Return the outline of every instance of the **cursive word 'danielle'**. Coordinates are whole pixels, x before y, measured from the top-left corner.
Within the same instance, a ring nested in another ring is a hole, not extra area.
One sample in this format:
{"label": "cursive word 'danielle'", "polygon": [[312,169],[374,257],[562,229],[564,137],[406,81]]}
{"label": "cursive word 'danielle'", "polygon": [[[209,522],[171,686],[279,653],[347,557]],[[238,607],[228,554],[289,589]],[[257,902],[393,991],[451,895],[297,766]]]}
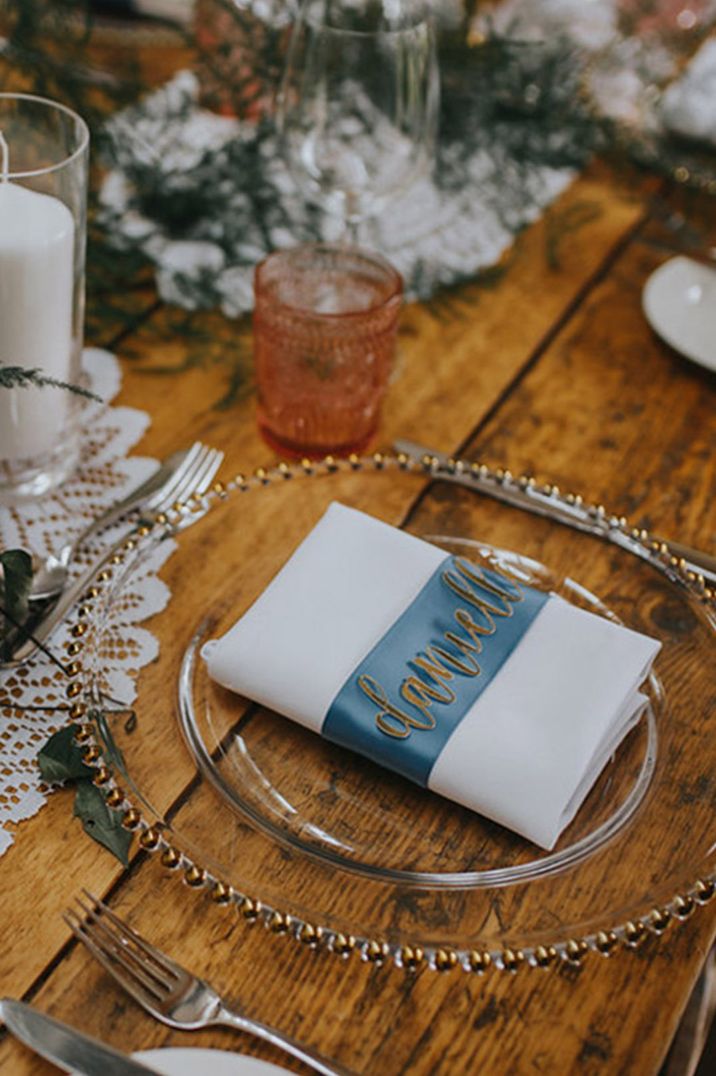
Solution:
{"label": "cursive word 'danielle'", "polygon": [[361,674],[357,680],[358,686],[371,701],[379,707],[375,720],[376,727],[386,735],[399,739],[406,739],[414,729],[425,731],[435,728],[437,722],[431,708],[433,704],[448,705],[456,701],[456,694],[450,684],[456,675],[474,677],[481,676],[481,668],[476,658],[483,650],[483,639],[496,634],[499,618],[512,617],[514,605],[523,600],[524,595],[518,584],[493,570],[488,572],[464,558],[453,558],[451,567],[442,572],[440,581],[470,608],[457,607],[453,615],[454,623],[443,634],[443,642],[431,644],[406,663],[414,671],[401,682],[399,693],[403,704],[407,704],[410,710],[392,701],[382,684],[369,674]]}

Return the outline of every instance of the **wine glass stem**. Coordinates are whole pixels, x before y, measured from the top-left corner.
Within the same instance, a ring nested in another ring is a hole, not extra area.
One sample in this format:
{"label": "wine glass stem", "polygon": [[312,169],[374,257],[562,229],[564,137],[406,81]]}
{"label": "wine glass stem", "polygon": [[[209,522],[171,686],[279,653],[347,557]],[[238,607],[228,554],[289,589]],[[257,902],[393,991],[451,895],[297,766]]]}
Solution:
{"label": "wine glass stem", "polygon": [[354,218],[348,218],[345,223],[344,241],[346,245],[355,246],[359,246],[359,232],[360,222]]}

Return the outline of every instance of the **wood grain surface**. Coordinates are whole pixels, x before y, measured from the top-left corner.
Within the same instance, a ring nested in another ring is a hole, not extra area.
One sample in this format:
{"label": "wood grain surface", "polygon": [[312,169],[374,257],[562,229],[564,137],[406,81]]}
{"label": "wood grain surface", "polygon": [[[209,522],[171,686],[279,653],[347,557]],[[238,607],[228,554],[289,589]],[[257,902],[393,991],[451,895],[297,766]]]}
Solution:
{"label": "wood grain surface", "polygon": [[[238,1049],[304,1071],[268,1048],[226,1032],[176,1034],[146,1018],[71,939],[60,915],[82,885],[105,897],[142,932],[240,1002],[249,1014],[279,1027],[357,1072],[386,1074],[657,1073],[716,931],[714,906],[699,909],[689,921],[608,960],[593,955],[581,966],[469,976],[461,972],[412,974],[308,950],[247,923],[169,877],[157,860],[135,849],[127,871],[83,836],[63,792],[15,833],[15,843],[0,862],[0,908],[4,943],[0,952],[0,993],[24,997],[46,1010],[127,1050],[169,1043]],[[649,215],[642,187],[629,191],[597,166],[578,179],[551,213],[553,217],[584,201],[597,209],[591,220],[561,243],[559,267],[547,267],[544,247],[549,218],[521,236],[503,278],[492,287],[469,286],[452,297],[450,309],[406,308],[401,331],[398,374],[386,403],[379,444],[403,436],[557,482],[629,516],[634,522],[713,552],[716,541],[715,376],[685,361],[653,337],[640,312],[640,292],[647,275],[662,259],[663,227]],[[211,408],[223,390],[222,367],[210,364],[169,378],[150,373],[152,366],[181,360],[183,344],[170,336],[169,314],[153,303],[144,322],[118,345],[125,376],[120,402],[148,410],[153,424],[137,451],[160,456],[197,436],[226,450],[225,477],[272,460],[256,432],[251,391],[225,412]],[[478,511],[470,495],[437,484],[419,501],[371,491],[378,514],[421,530],[434,518],[463,520]],[[169,727],[157,729],[157,756],[172,750],[173,765],[146,771],[162,807],[182,801],[181,811],[201,813],[203,792],[193,792],[191,760],[169,744]],[[0,1039],[0,1072],[11,1074],[49,1073],[52,1069],[6,1036]],[[270,563],[281,544],[257,511],[244,519],[246,541]],[[203,323],[215,346],[230,346],[250,328],[207,314]],[[189,627],[164,620],[157,625],[163,655]],[[150,692],[161,693],[159,667],[145,671]],[[172,583],[172,560],[164,575]]]}

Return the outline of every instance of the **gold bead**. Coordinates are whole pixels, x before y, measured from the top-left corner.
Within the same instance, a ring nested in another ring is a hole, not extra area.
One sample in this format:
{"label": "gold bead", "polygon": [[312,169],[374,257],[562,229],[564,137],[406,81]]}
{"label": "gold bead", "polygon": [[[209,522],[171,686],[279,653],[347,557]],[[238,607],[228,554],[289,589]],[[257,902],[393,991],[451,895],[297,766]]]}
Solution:
{"label": "gold bead", "polygon": [[351,453],[348,458],[350,466],[354,470],[360,469],[362,465],[359,456],[354,453]]}
{"label": "gold bead", "polygon": [[545,968],[554,963],[557,958],[557,952],[555,948],[551,946],[547,947],[543,946],[539,946],[535,949],[534,956],[535,964],[539,967]]}
{"label": "gold bead", "polygon": [[75,681],[68,685],[66,692],[67,697],[71,699],[76,697],[81,694],[83,689],[81,682]]}
{"label": "gold bead", "polygon": [[650,917],[650,924],[653,930],[658,934],[664,933],[671,921],[671,913],[666,909],[659,909],[657,908],[652,910]]}
{"label": "gold bead", "polygon": [[424,953],[421,947],[404,946],[400,951],[400,959],[403,966],[408,970],[412,970],[418,967],[424,961]]}
{"label": "gold bead", "polygon": [[260,467],[255,470],[255,475],[263,484],[267,484],[268,481],[266,468]]}
{"label": "gold bead", "polygon": [[504,968],[509,971],[516,971],[519,966],[524,960],[524,955],[521,950],[513,950],[508,948],[503,951],[501,955],[502,963]]}
{"label": "gold bead", "polygon": [[231,887],[226,885],[218,880],[213,887],[211,893],[211,897],[214,902],[220,905],[225,905],[229,903],[231,899],[232,893]]}
{"label": "gold bead", "polygon": [[287,478],[291,478],[291,470],[289,465],[285,461],[281,461],[278,465],[278,470],[282,477]]}
{"label": "gold bead", "polygon": [[117,565],[121,564],[124,560],[123,556],[119,553],[115,553],[110,559],[110,563]]}
{"label": "gold bead", "polygon": [[712,880],[700,880],[696,883],[695,892],[695,898],[699,903],[704,904],[711,900],[716,890],[716,883]]}
{"label": "gold bead", "polygon": [[70,641],[65,644],[65,647],[69,656],[74,656],[79,653],[82,649],[82,643],[76,640]]}
{"label": "gold bead", "polygon": [[199,888],[203,886],[206,879],[206,871],[192,864],[185,872],[184,879],[187,885],[193,888]]}
{"label": "gold bead", "polygon": [[379,964],[383,962],[389,955],[389,949],[386,943],[382,943],[374,940],[367,943],[364,950],[365,957],[368,961]]}
{"label": "gold bead", "polygon": [[376,469],[382,469],[384,465],[384,460],[385,458],[383,454],[379,452],[375,452],[372,457],[373,463]]}
{"label": "gold bead", "polygon": [[112,775],[110,770],[105,766],[100,766],[94,775],[93,779],[93,783],[98,786],[101,786],[105,784],[110,780]]}
{"label": "gold bead", "polygon": [[272,932],[278,934],[285,933],[288,928],[288,922],[287,917],[278,911],[274,911],[271,916],[268,922],[268,926]]}
{"label": "gold bead", "polygon": [[617,935],[612,931],[601,931],[596,935],[595,944],[597,949],[602,955],[607,956],[611,954],[618,943]]}
{"label": "gold bead", "polygon": [[115,786],[109,793],[107,796],[106,801],[109,807],[115,809],[120,807],[124,801],[124,794],[121,788]]}
{"label": "gold bead", "polygon": [[328,472],[332,473],[338,471],[338,466],[333,456],[329,455],[324,458],[324,464]]}
{"label": "gold bead", "polygon": [[101,582],[105,582],[109,581],[112,577],[112,572],[109,568],[105,568],[97,574],[97,579]]}
{"label": "gold bead", "polygon": [[159,512],[155,517],[155,523],[159,525],[165,525],[168,521],[168,515],[164,512]]}
{"label": "gold bead", "polygon": [[397,456],[397,460],[400,468],[405,470],[408,465],[409,461],[409,457],[404,453],[400,452]]}
{"label": "gold bead", "polygon": [[136,546],[136,541],[130,537],[124,543],[123,548],[127,551],[133,550]]}
{"label": "gold bead", "polygon": [[302,923],[297,932],[297,939],[310,946],[316,945],[320,939],[322,934],[322,929],[307,923]]}
{"label": "gold bead", "polygon": [[492,959],[489,953],[473,950],[468,953],[467,961],[471,970],[481,975],[492,963]]}
{"label": "gold bead", "polygon": [[[77,719],[85,715],[87,708],[85,704],[81,702],[74,702],[69,711],[69,715],[71,719]],[[91,734],[92,728],[91,724],[84,727],[86,727]]]}
{"label": "gold bead", "polygon": [[625,924],[624,931],[626,942],[630,947],[635,948],[643,942],[646,936],[646,929],[643,922],[639,921],[630,921]]}
{"label": "gold bead", "polygon": [[674,902],[674,914],[681,920],[688,918],[694,909],[694,900],[689,896],[684,897],[677,897]]}
{"label": "gold bead", "polygon": [[141,821],[141,817],[136,808],[130,808],[125,814],[122,821],[122,825],[126,828],[130,830],[136,829]]}
{"label": "gold bead", "polygon": [[309,475],[313,474],[314,469],[311,461],[307,458],[303,458],[301,461],[301,466],[305,474]]}
{"label": "gold bead", "polygon": [[149,524],[145,523],[138,527],[136,532],[139,537],[145,537],[150,534],[152,528]]}
{"label": "gold bead", "polygon": [[149,851],[156,849],[160,841],[160,834],[158,830],[153,827],[150,827],[140,834],[139,843],[142,848]]}
{"label": "gold bead", "polygon": [[162,852],[161,861],[162,865],[168,869],[172,870],[177,868],[181,862],[181,857],[177,850],[171,847],[169,847]]}
{"label": "gold bead", "polygon": [[572,963],[578,965],[580,964],[587,950],[586,942],[572,939],[568,941],[565,950],[566,958]]}
{"label": "gold bead", "polygon": [[77,637],[81,637],[86,634],[87,630],[87,626],[83,621],[74,625],[71,631],[72,636]]}
{"label": "gold bead", "polygon": [[[76,730],[74,737],[75,742],[79,744],[86,743],[93,733],[93,729],[91,725],[85,724]],[[75,716],[81,716],[79,713]]]}
{"label": "gold bead", "polygon": [[217,481],[212,484],[212,490],[217,494],[221,496],[225,493],[225,484],[221,481]]}
{"label": "gold bead", "polygon": [[82,601],[90,601],[96,598],[100,595],[101,589],[95,585],[92,585],[88,590],[82,597]]}
{"label": "gold bead", "polygon": [[73,677],[77,675],[82,670],[82,666],[80,662],[76,661],[72,661],[67,665],[65,667],[65,674],[69,677]]}
{"label": "gold bead", "polygon": [[80,605],[77,610],[77,616],[79,621],[88,619],[91,614],[91,610],[88,606],[84,605]]}
{"label": "gold bead", "polygon": [[89,765],[97,761],[100,757],[100,749],[95,745],[90,745],[83,750],[82,755],[84,762]]}
{"label": "gold bead", "polygon": [[456,967],[458,962],[457,955],[454,950],[440,949],[435,952],[435,968],[439,971],[449,971]]}
{"label": "gold bead", "polygon": [[248,897],[244,897],[239,901],[238,910],[244,919],[250,922],[255,922],[261,911],[261,903]]}
{"label": "gold bead", "polygon": [[346,935],[342,933],[338,933],[333,939],[332,948],[334,952],[341,956],[346,957],[355,949],[356,943],[355,938],[351,935]]}

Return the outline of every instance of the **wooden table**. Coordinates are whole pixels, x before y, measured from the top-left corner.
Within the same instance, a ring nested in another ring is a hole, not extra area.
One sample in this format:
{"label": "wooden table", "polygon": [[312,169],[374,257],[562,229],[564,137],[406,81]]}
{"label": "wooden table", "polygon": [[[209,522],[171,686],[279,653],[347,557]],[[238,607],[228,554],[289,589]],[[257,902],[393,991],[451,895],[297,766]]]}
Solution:
{"label": "wooden table", "polygon": [[[408,975],[392,966],[346,965],[322,950],[312,952],[244,924],[167,878],[158,861],[134,849],[128,870],[83,836],[66,795],[57,794],[38,815],[18,828],[14,845],[0,862],[1,993],[20,997],[126,1050],[168,1043],[238,1048],[302,1071],[268,1048],[224,1033],[176,1034],[146,1018],[72,939],[60,915],[82,885],[104,896],[136,926],[244,1004],[248,1012],[287,1031],[358,1072],[387,1074],[627,1073],[647,1076],[658,1071],[716,931],[716,900],[659,939],[649,936],[641,948],[606,960],[593,954],[582,966],[475,977],[457,971]],[[713,551],[716,534],[716,379],[680,357],[653,337],[640,311],[640,293],[648,273],[666,257],[657,244],[668,238],[646,212],[643,191],[632,193],[597,166],[574,184],[548,215],[520,238],[506,275],[493,287],[468,286],[454,296],[449,314],[417,305],[405,310],[401,338],[401,374],[387,401],[379,442],[386,447],[399,435],[579,490],[642,526],[657,522],[661,533]],[[96,341],[136,357],[126,362],[120,402],[149,410],[153,424],[137,451],[159,456],[196,437],[226,450],[225,476],[272,461],[257,434],[251,394],[225,412],[210,407],[223,390],[221,367],[193,368],[171,378],[147,375],[153,365],[182,359],[184,344],[166,336],[167,314],[148,293],[145,314],[129,335]],[[0,1040],[0,1071],[19,1076],[51,1069],[8,1036]],[[559,265],[548,267],[544,253],[548,234],[586,203],[590,220],[559,243]],[[249,331],[212,315],[199,320],[221,341]],[[196,899],[207,902],[201,919],[193,912]],[[711,210],[695,202],[692,214]]]}

